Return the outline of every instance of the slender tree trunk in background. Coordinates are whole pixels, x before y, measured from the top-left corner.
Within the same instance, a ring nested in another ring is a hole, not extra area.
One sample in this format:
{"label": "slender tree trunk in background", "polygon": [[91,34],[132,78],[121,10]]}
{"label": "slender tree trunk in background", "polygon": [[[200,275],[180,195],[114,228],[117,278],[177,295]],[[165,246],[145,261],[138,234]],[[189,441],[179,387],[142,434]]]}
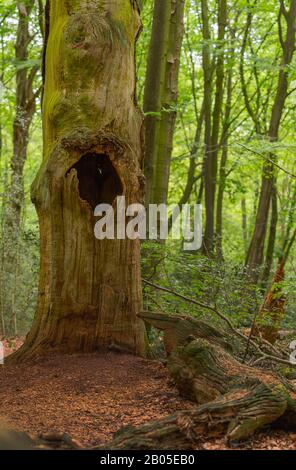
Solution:
{"label": "slender tree trunk in background", "polygon": [[292,231],[295,224],[296,214],[296,184],[294,181],[294,186],[291,197],[291,202],[287,216],[287,221],[285,229],[285,233],[282,242],[282,257],[286,251],[290,241],[291,235],[291,231]]}
{"label": "slender tree trunk in background", "polygon": [[204,89],[205,111],[205,154],[204,171],[205,193],[206,225],[204,239],[204,250],[205,254],[212,254],[214,250],[215,238],[215,203],[218,165],[219,139],[220,126],[224,89],[224,42],[227,18],[227,0],[219,0],[218,5],[218,54],[216,66],[216,84],[214,105],[212,114],[212,63],[209,42],[211,38],[209,19],[208,3],[207,0],[202,0],[203,41],[204,39],[203,53]]}
{"label": "slender tree trunk in background", "polygon": [[[149,47],[144,90],[144,100],[143,105],[145,116],[145,146],[144,161],[145,187],[145,199],[146,207],[153,202],[153,192],[154,186],[153,182],[158,154],[159,131],[162,114],[162,97],[165,84],[166,65],[168,49],[170,29],[170,23],[172,0],[155,0],[154,4],[151,37]],[[143,258],[147,258],[147,262],[143,266],[143,276],[148,277],[155,276],[156,268],[159,264],[159,253],[157,248],[156,253],[149,249],[144,248],[142,252]]]}
{"label": "slender tree trunk in background", "polygon": [[[154,7],[152,33],[149,50],[146,77],[144,97],[145,125],[145,159],[144,164],[146,183],[146,204],[159,204],[167,202],[172,151],[177,109],[180,60],[184,29],[183,23],[185,0],[155,0]],[[160,255],[159,249],[154,250],[149,248],[148,260],[143,267],[144,275],[149,277],[158,275],[155,267],[161,268],[163,259]],[[165,240],[158,240],[161,244],[165,244]],[[173,221],[169,220],[170,229]]]}
{"label": "slender tree trunk in background", "polygon": [[152,34],[149,48],[144,95],[145,131],[145,150],[144,169],[146,180],[146,204],[153,202],[153,185],[154,169],[157,157],[159,124],[161,118],[162,96],[165,79],[165,66],[167,59],[171,10],[171,0],[155,0],[153,17]]}
{"label": "slender tree trunk in background", "polygon": [[224,195],[227,176],[226,170],[226,166],[228,158],[228,141],[226,138],[225,143],[222,152],[220,165],[219,176],[219,181],[217,198],[216,215],[216,246],[217,254],[220,259],[223,259],[223,211]]}
{"label": "slender tree trunk in background", "polygon": [[2,291],[5,316],[7,319],[7,327],[6,332],[10,334],[17,334],[16,327],[16,314],[14,306],[15,286],[15,278],[17,270],[18,247],[22,208],[24,204],[24,194],[23,175],[24,165],[26,161],[30,127],[36,108],[36,99],[39,93],[34,93],[33,83],[39,67],[35,65],[32,69],[28,69],[26,65],[21,67],[28,59],[28,49],[32,39],[29,30],[29,20],[34,6],[35,0],[30,0],[23,3],[19,10],[19,16],[15,49],[15,57],[19,67],[16,73],[16,95],[15,116],[13,126],[13,155],[11,161],[11,179],[8,185],[7,190],[6,201],[4,207],[3,236],[3,263],[2,268],[3,272],[2,276],[3,282]]}
{"label": "slender tree trunk in background", "polygon": [[232,70],[230,69],[228,73],[227,82],[227,97],[226,101],[224,121],[221,140],[222,152],[220,165],[219,172],[219,178],[217,199],[216,218],[216,235],[217,255],[221,258],[223,258],[223,208],[225,188],[227,176],[226,168],[228,157],[228,144],[229,122],[231,113],[232,97],[232,90],[233,86],[232,79]]}
{"label": "slender tree trunk in background", "polygon": [[[258,208],[259,196],[260,186],[260,182],[256,179],[254,183],[254,194],[252,212],[252,216],[250,217],[250,221],[252,220],[256,220],[256,216]],[[248,232],[248,238],[249,240],[253,233],[253,229],[252,225],[254,224],[249,223]],[[247,256],[249,248],[249,245],[247,248],[246,256]]]}
{"label": "slender tree trunk in background", "polygon": [[214,233],[214,215],[215,193],[215,182],[213,179],[213,162],[211,156],[211,137],[212,123],[211,119],[212,101],[212,62],[209,41],[210,43],[211,38],[209,22],[208,0],[201,0],[202,11],[203,37],[202,63],[204,76],[204,86],[205,126],[204,130],[205,134],[204,141],[205,148],[204,169],[205,206],[206,220],[204,240],[204,251],[206,255],[213,251]]}
{"label": "slender tree trunk in background", "polygon": [[245,254],[247,254],[247,249],[248,249],[247,245],[248,239],[248,230],[247,211],[246,198],[242,196],[241,203],[242,223],[242,230],[244,245],[245,250]]}
{"label": "slender tree trunk in background", "polygon": [[184,29],[183,22],[185,0],[155,0],[152,33],[148,57],[144,98],[144,110],[146,114],[145,125],[145,160],[144,164],[146,181],[146,203],[166,203],[169,183],[170,166],[177,111],[179,68]]}
{"label": "slender tree trunk in background", "polygon": [[200,185],[197,196],[197,204],[202,204],[204,189],[204,182],[205,181],[201,180]]}
{"label": "slender tree trunk in background", "polygon": [[[194,185],[198,180],[202,178],[202,173],[196,176],[197,160],[198,154],[200,147],[202,134],[202,130],[204,118],[204,105],[202,104],[201,110],[198,119],[195,136],[194,142],[191,148],[189,158],[190,158],[186,184],[182,195],[178,203],[179,210],[182,211],[182,205],[186,204],[189,200],[193,190]],[[168,225],[170,231],[172,227],[173,223],[173,218],[170,214]]]}
{"label": "slender tree trunk in background", "polygon": [[143,122],[142,112],[137,108],[135,89],[135,44],[141,25],[139,11],[134,1],[128,0],[79,0],[72,2],[65,0],[50,0],[48,11],[49,36],[46,49],[45,82],[43,113],[44,152],[42,165],[32,188],[32,198],[39,216],[41,244],[41,263],[38,306],[32,328],[23,347],[14,359],[41,353],[49,347],[55,347],[64,351],[90,351],[116,344],[138,354],[145,354],[145,338],[144,323],[136,316],[142,308],[142,299],[139,240],[97,240],[94,235],[95,218],[93,209],[100,203],[114,203],[117,195],[123,194],[126,198],[126,205],[139,202],[143,194],[143,181],[140,165],[142,157],[141,129]]}
{"label": "slender tree trunk in background", "polygon": [[295,228],[290,239],[287,244],[286,244],[284,249],[283,254],[280,259],[279,262],[284,261],[286,262],[289,256],[295,242],[296,238],[296,230]]}
{"label": "slender tree trunk in background", "polygon": [[[4,28],[0,28],[0,37],[1,57],[1,62],[0,83],[0,98],[2,102],[2,95],[4,83],[5,70],[6,66],[4,55],[4,51],[6,46],[5,44],[5,40],[4,40],[6,32],[5,32]],[[0,125],[0,162],[1,162],[3,146],[3,127],[2,116],[1,114]]]}
{"label": "slender tree trunk in background", "polygon": [[261,280],[261,285],[263,290],[265,290],[269,279],[272,267],[276,237],[278,218],[277,190],[275,185],[272,190],[271,203],[271,215],[268,244],[266,252],[265,265]]}
{"label": "slender tree trunk in background", "polygon": [[[281,3],[281,8],[279,16],[279,32],[283,53],[278,80],[277,90],[273,106],[268,135],[269,142],[276,142],[278,139],[279,130],[283,112],[288,93],[289,81],[289,66],[292,60],[295,48],[296,10],[296,0],[290,0],[289,5],[289,11],[285,8],[284,3]],[[269,154],[263,166],[261,189],[255,226],[246,261],[250,278],[256,284],[259,277],[259,269],[262,265],[264,254],[264,248],[266,236],[270,204],[273,185],[275,184],[275,178],[274,173],[275,167],[273,163],[276,159],[275,155]],[[282,25],[282,20],[285,20],[287,29],[285,38],[283,38]]]}
{"label": "slender tree trunk in background", "polygon": [[153,203],[157,204],[166,203],[167,201],[173,140],[177,113],[178,92],[178,88],[180,61],[184,29],[184,23],[183,25],[185,0],[171,0],[171,11],[165,67],[165,74],[161,99],[161,118],[159,123],[159,127],[156,159],[155,163],[152,189],[153,195]]}

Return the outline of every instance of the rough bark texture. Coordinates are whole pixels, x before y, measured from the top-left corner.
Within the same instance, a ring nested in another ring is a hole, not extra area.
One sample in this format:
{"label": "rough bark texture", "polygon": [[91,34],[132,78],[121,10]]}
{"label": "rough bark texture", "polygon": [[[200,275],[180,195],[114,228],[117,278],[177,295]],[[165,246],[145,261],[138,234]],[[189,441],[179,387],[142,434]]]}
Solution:
{"label": "rough bark texture", "polygon": [[[219,400],[198,407],[193,411],[180,411],[161,420],[149,423],[139,428],[127,427],[122,429],[114,436],[114,440],[107,445],[106,449],[114,450],[118,449],[133,450],[149,449],[166,450],[194,450],[204,441],[214,438],[225,436],[229,442],[234,442],[252,435],[254,431],[264,425],[272,422],[284,413],[286,405],[286,400],[279,392],[275,392],[268,387],[261,386],[251,392],[236,397]],[[258,406],[263,408],[268,405],[262,415],[258,412]]]}
{"label": "rough bark texture", "polygon": [[135,44],[141,25],[137,4],[128,0],[113,1],[93,0],[50,0],[49,17],[49,35],[46,49],[45,82],[43,105],[44,156],[42,165],[32,188],[32,198],[39,216],[41,240],[41,265],[38,308],[31,331],[17,358],[38,353],[49,346],[61,348],[67,351],[89,351],[114,344],[120,345],[134,353],[145,354],[144,324],[137,316],[142,304],[139,240],[97,240],[94,235],[95,218],[92,211],[98,203],[114,203],[117,195],[124,194],[127,205],[141,201],[143,180],[140,168],[142,153],[141,128],[143,119],[135,99]]}
{"label": "rough bark texture", "polygon": [[24,432],[16,431],[7,428],[1,424],[0,435],[0,450],[64,450],[82,450],[82,447],[67,434],[49,433],[43,433],[36,436],[32,436]]}
{"label": "rough bark texture", "polygon": [[225,436],[228,441],[238,441],[249,437],[258,429],[264,425],[276,422],[283,428],[296,426],[295,400],[296,396],[275,374],[241,364],[222,348],[205,339],[189,339],[181,346],[177,347],[168,359],[168,367],[180,392],[184,396],[193,400],[199,405],[195,410],[185,411],[180,411],[161,420],[152,422],[138,428],[128,427],[122,429],[115,435],[114,440],[105,447],[111,449],[174,449],[179,450],[196,449],[201,442],[210,438]]}

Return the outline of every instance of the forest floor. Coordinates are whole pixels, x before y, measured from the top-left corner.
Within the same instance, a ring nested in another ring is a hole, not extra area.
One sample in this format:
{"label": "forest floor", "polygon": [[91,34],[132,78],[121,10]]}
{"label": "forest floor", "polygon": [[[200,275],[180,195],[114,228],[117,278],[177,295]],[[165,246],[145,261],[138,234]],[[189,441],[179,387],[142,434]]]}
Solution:
{"label": "forest floor", "polygon": [[[67,433],[85,447],[104,444],[112,438],[113,433],[125,425],[139,425],[151,420],[161,418],[178,410],[192,408],[194,404],[179,397],[178,392],[172,384],[166,369],[160,361],[150,361],[128,355],[123,355],[109,352],[84,355],[56,355],[15,366],[4,367],[0,371],[0,415],[7,425],[15,429],[33,434],[53,432],[58,433]],[[288,433],[267,429],[235,449],[296,449],[296,433]],[[228,448],[223,439],[207,441],[205,435],[205,440],[198,448],[211,450]],[[6,352],[10,352],[22,343],[20,339],[12,343],[6,344]]]}

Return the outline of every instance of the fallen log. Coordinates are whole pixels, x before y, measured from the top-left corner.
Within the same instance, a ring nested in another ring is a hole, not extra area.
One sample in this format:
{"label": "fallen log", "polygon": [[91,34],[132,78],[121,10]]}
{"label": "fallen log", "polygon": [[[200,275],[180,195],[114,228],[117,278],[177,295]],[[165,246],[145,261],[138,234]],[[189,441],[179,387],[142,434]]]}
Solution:
{"label": "fallen log", "polygon": [[117,432],[112,441],[104,449],[129,449],[188,450],[198,448],[202,441],[212,438],[225,437],[230,442],[243,440],[253,435],[256,430],[273,423],[284,429],[296,429],[296,392],[291,384],[276,373],[243,364],[230,353],[229,340],[224,338],[223,334],[205,323],[186,317],[171,317],[164,314],[144,312],[141,317],[163,331],[168,354],[167,367],[181,395],[197,403],[196,410],[180,411],[160,420],[151,422],[137,428],[129,426]]}
{"label": "fallen log", "polygon": [[190,335],[201,338],[206,338],[210,341],[223,347],[227,350],[232,351],[234,342],[230,335],[225,332],[222,332],[205,322],[196,319],[187,315],[171,315],[160,312],[143,311],[138,316],[147,323],[156,328],[164,332],[164,344],[166,352],[169,355],[179,346],[183,344]]}
{"label": "fallen log", "polygon": [[130,426],[123,428],[114,435],[114,440],[103,447],[107,449],[127,449],[188,450],[197,449],[202,442],[209,439],[225,436],[228,442],[240,441],[249,437],[258,429],[275,422],[282,428],[296,429],[296,395],[289,385],[281,382],[275,374],[240,364],[222,349],[203,339],[195,339],[184,346],[178,348],[170,357],[168,361],[168,367],[182,396],[203,404],[193,410],[177,412],[163,419],[146,424],[137,428]]}
{"label": "fallen log", "polygon": [[[212,438],[226,436],[229,442],[240,440],[253,434],[255,429],[271,422],[284,412],[286,408],[286,399],[281,392],[275,393],[267,387],[262,386],[237,399],[234,394],[233,399],[215,401],[198,407],[194,410],[177,412],[165,418],[137,427],[128,426],[115,433],[113,441],[107,444],[103,449],[118,450],[191,450],[198,449],[203,442]],[[265,411],[261,417],[257,410],[258,404],[263,411],[265,404],[273,413],[268,417]]]}

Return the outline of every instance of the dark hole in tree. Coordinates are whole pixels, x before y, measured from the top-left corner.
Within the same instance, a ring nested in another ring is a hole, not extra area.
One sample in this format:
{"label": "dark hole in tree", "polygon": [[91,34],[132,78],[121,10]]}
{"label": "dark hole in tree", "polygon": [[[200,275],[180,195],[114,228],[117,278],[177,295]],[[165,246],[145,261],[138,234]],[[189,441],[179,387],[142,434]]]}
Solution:
{"label": "dark hole in tree", "polygon": [[79,192],[81,199],[87,201],[94,210],[97,205],[103,203],[112,204],[117,195],[122,194],[123,188],[120,180],[115,169],[112,164],[108,156],[104,154],[89,153],[82,156],[80,160],[72,167],[76,169],[79,183]]}

